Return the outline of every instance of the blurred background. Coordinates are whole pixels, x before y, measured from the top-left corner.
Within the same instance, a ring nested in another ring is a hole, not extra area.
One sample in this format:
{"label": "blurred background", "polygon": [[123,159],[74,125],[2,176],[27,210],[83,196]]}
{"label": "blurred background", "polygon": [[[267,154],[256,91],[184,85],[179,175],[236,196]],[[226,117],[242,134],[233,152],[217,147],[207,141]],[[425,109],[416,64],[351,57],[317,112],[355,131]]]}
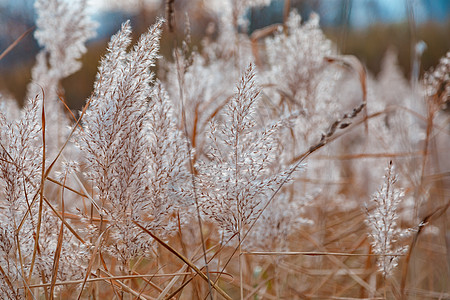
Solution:
{"label": "blurred background", "polygon": [[[246,17],[249,21],[248,34],[260,28],[276,23],[282,23],[285,6],[297,9],[305,21],[313,11],[319,14],[323,31],[335,44],[341,53],[355,55],[364,63],[371,74],[375,75],[379,72],[382,59],[388,49],[394,49],[398,54],[399,65],[407,78],[411,77],[415,44],[423,41],[426,48],[423,53],[419,70],[420,74],[437,64],[439,60],[450,48],[450,0],[272,0],[269,6],[253,9],[247,12]],[[161,45],[161,54],[170,60],[175,41],[180,41],[184,34],[185,13],[189,15],[193,43],[201,47],[200,42],[207,29],[219,21],[214,6],[220,4],[220,0],[174,0],[170,1],[158,0],[91,0],[86,2],[93,17],[98,23],[97,37],[88,42],[88,52],[83,57],[83,66],[81,70],[63,81],[67,101],[73,109],[79,109],[91,93],[99,60],[106,50],[106,45],[111,35],[117,31],[124,20],[131,19],[135,38],[145,31],[153,23],[156,17],[165,15],[167,2],[173,3],[175,32],[163,34]],[[2,94],[10,96],[23,103],[26,92],[26,87],[31,78],[31,72],[39,47],[31,33],[24,37],[16,47],[0,60],[0,90]],[[33,27],[36,18],[33,6],[34,0],[0,0],[0,54],[26,31]]]}

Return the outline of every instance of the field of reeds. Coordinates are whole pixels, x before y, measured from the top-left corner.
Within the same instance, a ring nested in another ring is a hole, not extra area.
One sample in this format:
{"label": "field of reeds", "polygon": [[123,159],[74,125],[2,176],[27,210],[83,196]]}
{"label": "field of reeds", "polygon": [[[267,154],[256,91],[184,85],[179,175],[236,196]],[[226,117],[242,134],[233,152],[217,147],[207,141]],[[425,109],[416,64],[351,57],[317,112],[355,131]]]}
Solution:
{"label": "field of reeds", "polygon": [[[267,1],[232,1],[221,9],[217,28],[202,39],[201,48],[191,42],[189,16],[177,21],[185,26],[184,40],[174,45],[172,60],[159,56],[160,37],[174,29],[174,15],[168,0],[166,18],[160,18],[134,42],[131,23],[126,21],[111,38],[105,54],[101,60],[92,93],[79,113],[69,109],[61,81],[79,70],[86,41],[94,35],[97,24],[91,20],[84,1],[36,0],[37,24],[33,35],[41,45],[23,107],[19,107],[16,100],[0,93],[0,299],[450,299],[450,235],[449,230],[450,180],[449,137],[450,51],[423,77],[407,80],[398,68],[396,52],[387,51],[378,77],[372,76],[354,55],[341,55],[319,26],[319,16],[313,14],[304,21],[296,11],[287,12],[283,24],[269,26],[246,35],[244,13],[251,5],[266,5]],[[0,57],[15,49],[13,43]]]}

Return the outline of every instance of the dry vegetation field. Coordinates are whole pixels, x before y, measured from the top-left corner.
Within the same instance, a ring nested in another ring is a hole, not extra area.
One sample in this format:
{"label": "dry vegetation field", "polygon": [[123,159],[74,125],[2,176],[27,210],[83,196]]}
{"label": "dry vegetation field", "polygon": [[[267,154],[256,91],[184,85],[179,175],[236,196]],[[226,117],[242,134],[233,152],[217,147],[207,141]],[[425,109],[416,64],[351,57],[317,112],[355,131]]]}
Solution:
{"label": "dry vegetation field", "polygon": [[264,5],[267,1],[232,1],[222,10],[216,33],[203,38],[200,50],[192,44],[188,17],[177,22],[185,27],[184,40],[174,48],[172,61],[159,56],[160,37],[173,29],[174,22],[169,0],[167,19],[159,19],[134,43],[130,22],[125,22],[111,38],[105,56],[100,60],[93,90],[81,111],[73,114],[67,106],[61,81],[80,69],[86,41],[94,35],[96,26],[85,9],[85,1],[36,0],[37,24],[34,36],[42,47],[36,59],[23,108],[7,95],[0,95],[0,299],[450,299],[450,239],[449,226],[450,184],[449,133],[450,51],[421,78],[409,82],[398,69],[396,52],[386,52],[379,76],[373,77],[354,55],[341,55],[321,30],[317,14],[304,21],[296,11],[287,12],[283,23],[245,34],[244,12],[252,5]]}

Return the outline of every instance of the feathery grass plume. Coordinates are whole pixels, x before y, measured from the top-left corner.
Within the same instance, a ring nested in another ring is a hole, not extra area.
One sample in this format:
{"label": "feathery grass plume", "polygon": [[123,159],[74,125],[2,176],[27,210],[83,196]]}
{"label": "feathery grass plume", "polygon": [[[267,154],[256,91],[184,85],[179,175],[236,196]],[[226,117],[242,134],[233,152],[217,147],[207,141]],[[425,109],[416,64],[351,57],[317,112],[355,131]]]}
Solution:
{"label": "feathery grass plume", "polygon": [[441,58],[438,65],[433,69],[432,69],[425,74],[424,82],[425,86],[425,91],[428,97],[432,97],[434,104],[437,108],[435,109],[444,109],[449,106],[450,100],[450,51],[448,51],[445,56]]}
{"label": "feathery grass plume", "polygon": [[404,196],[403,190],[394,187],[397,179],[392,161],[389,162],[384,178],[384,182],[379,191],[374,194],[371,199],[375,206],[372,212],[369,208],[365,208],[367,217],[366,223],[370,230],[369,235],[372,241],[373,252],[381,256],[377,259],[377,264],[381,273],[386,277],[391,276],[394,269],[398,264],[399,255],[406,253],[408,247],[398,245],[399,239],[408,235],[409,230],[402,230],[398,228],[397,223],[398,216],[397,209]]}
{"label": "feathery grass plume", "polygon": [[[421,99],[420,94],[415,91],[404,77],[402,71],[398,65],[397,53],[392,50],[388,50],[384,57],[380,72],[377,77],[377,81],[370,80],[369,83],[373,89],[368,100],[370,110],[376,112],[397,105],[405,107],[420,114],[424,112],[423,105],[418,103]],[[373,147],[382,148],[379,151],[390,149],[393,151],[405,152],[414,150],[423,137],[417,132],[424,132],[417,120],[417,117],[404,110],[388,111],[384,120],[379,120],[379,124],[371,122],[376,124],[375,132],[379,132],[376,138],[380,141],[379,145],[374,144]],[[414,172],[413,167],[409,171]]]}
{"label": "feathery grass plume", "polygon": [[[171,213],[169,202],[175,199],[169,193],[182,195],[184,191],[177,191],[169,177],[181,174],[183,157],[177,155],[183,150],[173,125],[166,97],[158,84],[156,88],[152,88],[153,74],[150,69],[154,64],[159,48],[159,41],[163,20],[158,20],[139,40],[130,52],[126,51],[131,41],[131,27],[129,22],[124,23],[120,31],[109,42],[107,55],[102,59],[89,108],[83,120],[84,130],[81,134],[81,147],[87,158],[88,177],[94,183],[96,198],[101,207],[100,214],[112,221],[110,232],[115,242],[109,249],[125,264],[132,258],[148,249],[150,242],[134,224],[132,220],[144,220],[143,226],[153,229],[164,229],[163,219]],[[100,224],[100,232],[105,229]],[[153,94],[152,101],[147,98]],[[146,211],[150,214],[144,218]]]}
{"label": "feathery grass plume", "polygon": [[[215,11],[217,18],[217,36],[212,43],[210,39],[204,39],[203,44],[202,55],[207,58],[208,62],[213,62],[214,65],[221,64],[224,69],[220,72],[222,76],[230,76],[233,78],[240,76],[241,70],[245,69],[254,59],[251,47],[251,42],[249,36],[245,33],[247,26],[247,21],[245,18],[245,14],[251,7],[268,5],[271,2],[267,0],[227,0],[223,1],[208,1],[205,3],[211,11]],[[234,78],[232,82],[236,82]]]}
{"label": "feathery grass plume", "polygon": [[[405,98],[408,98],[411,92],[411,86],[404,76],[398,62],[398,53],[393,49],[388,49],[384,55],[381,65],[380,71],[377,77],[377,81],[373,83],[374,87],[376,90],[376,96],[380,102],[388,104],[398,103],[399,104],[407,102]],[[378,101],[373,101],[374,105]]]}
{"label": "feathery grass plume", "polygon": [[268,62],[268,69],[263,75],[265,80],[272,85],[265,91],[274,103],[283,103],[283,107],[299,110],[301,116],[297,119],[296,134],[300,142],[297,146],[301,148],[314,143],[317,131],[325,131],[329,120],[338,118],[342,106],[336,99],[336,83],[341,73],[338,69],[329,67],[325,61],[325,57],[332,55],[334,51],[331,43],[325,36],[319,26],[319,15],[311,14],[309,20],[302,25],[301,17],[296,11],[292,11],[286,23],[287,27],[287,33],[283,31],[282,25],[272,38],[267,38],[265,42]]}
{"label": "feathery grass plume", "polygon": [[[414,118],[410,118],[411,114],[399,109],[391,109],[395,106],[411,105],[413,95],[410,84],[404,77],[399,68],[395,51],[391,49],[385,53],[380,72],[376,78],[369,75],[367,79],[367,110],[369,114],[385,112],[382,116],[368,120],[369,136],[362,130],[356,131],[344,138],[342,145],[342,152],[350,154],[357,153],[371,154],[376,153],[406,153],[415,151],[416,144],[412,141],[412,137],[418,138],[417,132],[423,132]],[[360,197],[365,197],[378,188],[378,179],[383,176],[385,170],[376,168],[369,168],[358,160],[343,162],[352,173],[353,188],[360,190],[354,194],[355,205],[360,206]],[[341,90],[343,97],[352,97],[355,86],[350,85],[348,90]],[[401,165],[396,166],[401,169],[407,164],[406,159],[401,161]],[[410,174],[417,171],[412,168]],[[410,131],[415,133],[410,136]],[[411,156],[411,160],[417,159]]]}
{"label": "feathery grass plume", "polygon": [[337,117],[336,113],[339,107],[332,94],[338,74],[335,69],[326,68],[325,57],[333,54],[332,44],[325,36],[319,26],[319,16],[313,13],[307,22],[302,25],[300,16],[296,11],[291,12],[287,21],[288,34],[282,31],[281,25],[273,38],[268,38],[266,42],[267,56],[270,68],[266,76],[268,81],[275,83],[276,91],[273,97],[280,98],[301,111],[305,119],[304,126],[310,130],[317,130],[317,124],[325,126],[324,122],[320,122],[320,118],[329,116],[333,119]]}
{"label": "feathery grass plume", "polygon": [[217,223],[222,232],[229,236],[239,233],[252,222],[263,207],[271,192],[276,188],[284,173],[277,169],[273,169],[277,151],[276,134],[282,126],[282,123],[276,123],[266,128],[258,128],[254,118],[256,105],[259,94],[259,89],[256,85],[254,68],[251,64],[243,75],[237,86],[237,91],[235,95],[225,108],[223,119],[219,125],[216,120],[212,120],[209,133],[210,145],[210,150],[207,154],[208,160],[199,161],[198,166],[202,209],[204,214]]}
{"label": "feathery grass plume", "polygon": [[[428,118],[427,131],[433,136],[434,143],[436,143],[436,148],[438,149],[438,153],[442,153],[440,150],[444,150],[443,155],[447,155],[445,149],[448,149],[450,145],[450,140],[448,139],[444,130],[434,131],[437,134],[432,134],[431,131],[435,124],[444,128],[448,123],[448,113],[450,106],[450,50],[440,60],[437,66],[426,73],[424,77],[425,93],[427,97],[428,113]],[[436,169],[447,170],[450,168],[450,164],[449,160],[444,158],[435,161],[439,161],[439,167],[435,166]],[[446,138],[439,138],[443,134]]]}
{"label": "feathery grass plume", "polygon": [[177,127],[177,122],[173,115],[173,110],[168,96],[161,83],[157,81],[154,86],[150,104],[149,119],[146,128],[150,141],[149,145],[150,149],[150,160],[149,164],[150,180],[148,193],[149,200],[140,207],[143,211],[141,215],[144,222],[148,218],[152,219],[143,224],[150,230],[159,230],[164,236],[175,230],[176,223],[172,216],[179,213],[182,223],[189,213],[192,196],[191,180],[188,172],[187,165],[189,155],[183,135]]}
{"label": "feathery grass plume", "polygon": [[[190,33],[186,31],[186,40],[180,50],[175,50],[175,64],[167,64],[167,86],[174,85],[178,89],[167,89],[178,115],[182,115],[182,107],[185,111],[186,124],[180,124],[181,128],[185,125],[192,144],[197,150],[196,155],[202,151],[203,137],[200,133],[204,132],[209,122],[222,108],[231,97],[231,91],[242,69],[246,68],[253,58],[248,35],[239,33],[233,23],[231,16],[232,8],[256,6],[260,1],[237,1],[231,0],[211,5],[211,9],[217,12],[220,24],[217,38],[213,41],[206,37],[202,42],[203,48],[199,52],[194,48],[190,56],[187,56],[186,46],[190,39]],[[183,95],[185,106],[181,104],[180,88]],[[211,0],[207,5],[212,4]]]}
{"label": "feathery grass plume", "polygon": [[[50,67],[50,73],[48,75],[57,79],[62,79],[72,74],[81,68],[81,64],[79,60],[86,51],[85,43],[89,39],[95,36],[95,29],[98,25],[91,20],[87,12],[87,0],[82,0],[69,2],[61,0],[37,0],[35,3],[37,14],[35,38],[43,48],[42,52],[49,56],[47,62]],[[40,80],[38,76],[35,80]]]}
{"label": "feathery grass plume", "polygon": [[[21,295],[24,291],[18,289],[23,277],[28,271],[34,244],[33,235],[36,218],[36,205],[31,206],[31,201],[39,186],[42,162],[41,127],[39,117],[39,98],[35,97],[26,104],[18,120],[8,121],[5,115],[0,110],[0,229],[0,265],[3,271],[0,288],[5,295]],[[25,215],[30,208],[33,213],[26,218],[21,230],[17,232],[18,227]],[[12,284],[6,284],[8,280]]]}
{"label": "feathery grass plume", "polygon": [[[199,157],[205,143],[205,139],[203,134],[207,129],[210,121],[223,107],[229,99],[229,91],[231,91],[236,77],[233,70],[228,61],[224,59],[211,57],[206,59],[200,54],[194,52],[191,56],[192,63],[186,71],[179,75],[177,69],[175,65],[169,65],[166,86],[170,86],[175,87],[168,90],[174,108],[178,117],[182,115],[182,109],[185,109],[186,123],[186,127],[192,146],[196,149],[195,156]],[[185,104],[183,106],[179,91],[181,87]],[[178,126],[183,129],[182,118],[177,118],[180,123]],[[182,76],[182,86],[180,86],[178,75]]]}
{"label": "feathery grass plume", "polygon": [[[309,146],[315,144],[318,132],[326,132],[330,120],[336,120],[341,113],[343,106],[337,99],[338,92],[336,83],[342,74],[342,71],[328,64],[325,59],[335,52],[331,43],[325,36],[319,26],[319,15],[311,14],[308,21],[302,23],[301,17],[296,11],[292,11],[287,19],[285,31],[281,25],[274,36],[265,40],[268,65],[267,71],[263,75],[264,80],[267,84],[264,92],[273,103],[279,103],[277,109],[284,111],[297,110],[299,115],[295,122],[291,135],[285,137],[290,139],[294,138],[295,142],[282,144],[285,148],[284,155],[295,156],[297,152],[306,151]],[[339,181],[341,175],[338,168],[333,165],[337,162],[312,160],[308,164],[308,168],[302,176],[329,181]],[[310,194],[320,194],[322,199],[338,193],[340,188],[336,185],[323,187],[322,185],[312,185],[313,191],[305,187],[305,182],[296,181],[294,189],[300,193],[299,199],[303,199]],[[321,205],[321,209],[325,209],[330,206]],[[325,167],[327,170],[326,175],[322,174]],[[330,145],[331,149],[337,146]]]}
{"label": "feathery grass plume", "polygon": [[[197,149],[196,156],[201,152],[204,141],[202,133],[206,130],[210,120],[218,113],[232,96],[230,92],[234,87],[234,83],[240,74],[241,70],[247,67],[249,63],[253,59],[248,36],[244,34],[238,34],[235,28],[231,27],[230,20],[222,20],[218,37],[213,41],[206,39],[202,41],[203,46],[200,52],[195,49],[187,56],[186,46],[190,39],[189,32],[185,33],[187,41],[183,41],[183,48],[174,52],[176,63],[166,64],[167,74],[166,86],[173,86],[178,88],[167,89],[178,115],[182,115],[183,108],[186,118],[186,124],[180,124],[180,128],[185,126],[192,144]],[[180,88],[185,105],[182,104]],[[232,4],[224,1],[225,6]],[[182,118],[178,118],[180,122]]]}
{"label": "feathery grass plume", "polygon": [[[390,49],[385,53],[380,72],[375,78],[368,73],[367,80],[367,114],[376,116],[367,120],[369,134],[361,130],[355,130],[341,141],[341,151],[347,155],[361,155],[361,157],[369,157],[373,155],[384,155],[388,157],[393,157],[392,153],[401,155],[396,164],[396,168],[406,175],[402,177],[403,182],[416,186],[420,185],[421,170],[417,167],[421,160],[420,152],[425,135],[424,124],[422,117],[425,111],[420,91],[413,89],[410,83],[405,79],[402,71],[398,65],[397,55],[394,50]],[[357,159],[353,159],[342,163],[349,172],[352,184],[346,186],[354,188],[354,204],[360,206],[360,197],[365,197],[378,187],[377,181],[384,173],[383,169],[373,168],[368,168]],[[342,93],[344,99],[349,99],[355,96],[353,91],[355,86],[347,85],[344,80]],[[413,210],[412,196],[403,200],[403,216],[413,217],[413,213],[405,207],[410,206]],[[348,197],[344,197],[349,204]]]}
{"label": "feathery grass plume", "polygon": [[[37,254],[33,264],[32,259],[35,248],[36,231],[39,215],[39,206],[36,197],[39,190],[42,173],[42,162],[44,149],[42,140],[41,107],[41,97],[35,97],[27,103],[17,120],[8,121],[0,110],[0,225],[2,229],[0,233],[0,266],[3,271],[3,283],[0,289],[6,295],[22,295],[25,282],[29,284],[39,279],[43,282],[48,282],[51,277],[58,237],[53,230],[61,226],[61,222],[47,204],[43,206]],[[68,280],[79,279],[85,258],[83,243],[78,240],[65,228],[66,234],[62,238],[59,269],[55,271],[55,277],[59,280]],[[29,276],[31,265],[34,266],[30,281],[25,278]],[[49,196],[50,200],[54,196]]]}
{"label": "feathery grass plume", "polygon": [[[422,148],[423,152],[421,167],[420,180],[417,186],[419,191],[428,189],[427,184],[425,180],[426,174],[432,170],[439,172],[438,170],[447,170],[450,166],[445,154],[450,144],[445,130],[436,130],[437,127],[445,128],[448,123],[448,116],[445,112],[450,102],[450,50],[440,60],[438,65],[430,70],[424,75],[423,86],[425,99],[426,113],[426,126],[424,139]],[[424,192],[419,194],[426,199],[416,198],[414,216],[417,217],[422,204],[427,200]],[[443,150],[444,156],[442,160],[440,158],[441,149]],[[443,202],[446,197],[440,197]],[[439,138],[443,135],[446,138]]]}
{"label": "feathery grass plume", "polygon": [[52,0],[36,0],[35,5],[37,16],[35,37],[42,49],[36,57],[36,64],[32,70],[32,81],[28,87],[28,98],[33,98],[43,90],[47,109],[51,113],[47,114],[47,132],[52,138],[47,143],[49,154],[54,155],[61,147],[67,134],[68,121],[63,113],[64,109],[59,98],[64,94],[61,84],[61,80],[78,71],[81,67],[80,57],[86,52],[85,42],[96,35],[95,30],[98,24],[91,20],[87,12],[87,0],[76,1]]}

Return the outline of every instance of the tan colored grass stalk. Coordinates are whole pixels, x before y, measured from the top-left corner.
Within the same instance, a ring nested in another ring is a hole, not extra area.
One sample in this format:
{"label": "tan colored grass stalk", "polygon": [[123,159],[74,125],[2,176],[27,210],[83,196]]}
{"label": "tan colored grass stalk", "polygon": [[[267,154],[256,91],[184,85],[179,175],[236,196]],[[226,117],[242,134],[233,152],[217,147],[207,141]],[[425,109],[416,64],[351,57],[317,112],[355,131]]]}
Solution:
{"label": "tan colored grass stalk", "polygon": [[[39,206],[38,219],[36,228],[35,239],[35,243],[33,251],[29,274],[28,279],[30,282],[32,276],[37,252],[39,247],[39,240],[42,217],[43,202],[44,194],[43,196],[45,181],[45,176],[44,169],[45,171],[46,149],[45,130],[46,126],[45,119],[45,97],[44,90],[42,90],[42,153],[42,160],[41,183],[39,189],[39,199],[40,197]],[[31,213],[30,209],[27,211]],[[27,218],[25,214],[24,219]],[[20,225],[18,229],[20,231]]]}
{"label": "tan colored grass stalk", "polygon": [[[56,210],[55,215],[59,217],[63,216],[68,219],[80,221],[83,220],[83,216],[78,215],[66,212],[63,213],[59,211],[57,211]],[[89,221],[95,222],[99,222],[102,220],[98,217],[93,217],[89,219],[91,220]],[[110,220],[108,219],[103,219],[103,222],[106,223],[110,223]],[[46,200],[47,202],[49,201],[47,200]]]}
{"label": "tan colored grass stalk", "polygon": [[394,152],[388,153],[390,152],[382,153],[367,153],[347,154],[335,156],[330,156],[318,155],[314,156],[314,159],[338,160],[351,160],[355,159],[376,158],[384,158],[407,157],[411,157],[420,156],[424,154],[424,152],[422,151],[417,151],[413,152],[402,152],[392,153]]}
{"label": "tan colored grass stalk", "polygon": [[197,217],[197,222],[199,226],[200,235],[201,239],[201,243],[204,257],[205,267],[209,293],[211,300],[212,300],[212,295],[211,293],[212,289],[210,277],[208,267],[208,261],[206,255],[206,249],[202,226],[202,222],[200,214],[196,183],[195,174],[194,162],[191,156],[191,145],[188,134],[186,120],[184,105],[185,105],[184,100],[183,86],[184,84],[183,78],[181,72],[180,60],[178,56],[178,51],[175,51],[175,58],[177,66],[177,75],[179,86],[179,94],[181,99],[182,111],[182,119],[184,130],[187,148],[189,156],[189,164],[191,180],[194,196],[195,205]]}
{"label": "tan colored grass stalk", "polygon": [[99,214],[103,213],[100,207],[95,201],[93,198],[88,192],[83,184],[79,178],[75,173],[74,176],[74,177],[77,182],[82,190],[83,192],[87,197],[90,201],[92,205],[91,208],[91,214],[93,213],[92,208],[92,207],[96,209]]}
{"label": "tan colored grass stalk", "polygon": [[[356,282],[361,286],[367,290],[372,293],[376,293],[375,292],[371,286],[366,283],[363,279],[353,272],[350,268],[337,258],[334,256],[327,255],[326,257],[334,264],[340,268],[346,271],[349,276]],[[306,237],[312,242],[314,243],[317,248],[322,249],[323,249],[323,246],[318,243],[315,239],[310,236],[307,236],[305,233],[301,232],[302,235]]]}
{"label": "tan colored grass stalk", "polygon": [[[97,282],[115,280],[137,279],[152,278],[174,277],[178,276],[189,275],[192,273],[188,272],[175,272],[177,273],[154,274],[149,274],[129,275],[107,276],[102,276],[95,278],[90,278],[85,281],[87,282]],[[81,284],[86,280],[82,279],[80,280],[58,281],[55,282],[55,286],[70,285],[74,285]],[[30,288],[36,288],[49,287],[53,283],[48,283],[46,284],[39,284],[31,285]],[[102,272],[108,272],[103,270],[102,270]]]}
{"label": "tan colored grass stalk", "polygon": [[[188,269],[190,267],[187,265],[183,265],[178,273],[181,275],[179,276],[174,276],[171,281],[167,285],[162,292],[158,295],[157,300],[168,299],[172,298],[172,296],[166,297],[165,297],[169,292],[170,290],[178,280],[179,280],[180,276],[185,275],[191,274],[192,273],[182,272],[184,269]],[[183,284],[182,286],[184,286]],[[189,283],[189,280],[188,281]]]}
{"label": "tan colored grass stalk", "polygon": [[154,239],[165,248],[179,258],[197,273],[200,277],[206,281],[210,281],[210,285],[222,295],[225,299],[229,299],[231,300],[231,297],[218,286],[215,283],[209,280],[207,276],[190,261],[180,253],[172,247],[160,239],[144,227],[135,221],[132,222],[135,224]]}
{"label": "tan colored grass stalk", "polygon": [[254,289],[250,291],[244,299],[245,300],[249,300],[253,297],[257,298],[254,296],[261,288],[272,280],[274,280],[274,277],[270,277],[266,279],[258,284],[258,286],[254,288]]}
{"label": "tan colored grass stalk", "polygon": [[99,248],[101,245],[103,241],[103,235],[109,230],[106,230],[102,232],[97,239],[97,241],[93,250],[91,256],[86,272],[84,280],[83,280],[79,295],[78,295],[77,299],[80,300],[83,292],[84,287],[88,279],[92,269],[95,258]]}
{"label": "tan colored grass stalk", "polygon": [[56,180],[51,178],[52,177],[47,177],[46,179],[51,182],[56,184],[82,197],[87,198],[89,197],[86,195],[70,187],[63,184]]}
{"label": "tan colored grass stalk", "polygon": [[241,234],[239,232],[239,246],[238,244],[239,250],[239,257],[238,255],[239,263],[239,269],[240,287],[240,299],[244,299],[244,291],[243,284],[244,286],[243,275],[243,256],[241,240],[240,238]]}
{"label": "tan colored grass stalk", "polygon": [[195,277],[195,275],[190,277],[189,278],[189,279],[183,282],[184,283],[173,292],[164,299],[167,300],[174,298],[172,297],[174,297],[184,289]]}
{"label": "tan colored grass stalk", "polygon": [[[277,300],[281,298],[279,298],[268,293],[265,293],[261,295],[262,297],[262,299],[264,299]],[[246,289],[246,290],[251,292],[255,289],[253,287],[248,285],[249,284],[244,284],[244,289]],[[237,286],[237,284],[234,285]]]}
{"label": "tan colored grass stalk", "polygon": [[35,29],[35,26],[32,27],[28,29],[23,33],[10,45],[0,54],[0,60],[2,59],[18,45],[20,41],[26,37],[29,33]]}
{"label": "tan colored grass stalk", "polygon": [[14,287],[9,279],[9,278],[1,266],[0,264],[0,273],[2,273],[3,277],[7,284],[13,292],[15,290]]}
{"label": "tan colored grass stalk", "polygon": [[[23,259],[22,252],[19,240],[19,238],[18,234],[15,234],[15,241],[18,251],[19,258],[20,264],[21,275],[23,284],[28,287],[29,285],[28,281],[27,283],[27,278],[25,273]],[[9,281],[8,277],[5,274],[5,278]],[[2,272],[3,274],[3,269]],[[1,269],[1,265],[0,267]]]}
{"label": "tan colored grass stalk", "polygon": [[[61,201],[61,208],[63,213],[62,218],[62,220],[58,237],[57,245],[54,256],[53,263],[51,282],[50,289],[50,300],[54,300],[54,290],[57,277],[60,257],[61,253],[64,234],[64,220],[65,222],[64,213],[65,209],[64,196],[64,188],[62,188]],[[66,177],[67,173],[64,178],[63,186],[64,184],[65,186]]]}
{"label": "tan colored grass stalk", "polygon": [[418,240],[419,236],[423,231],[424,227],[428,225],[432,221],[442,216],[447,211],[450,206],[450,200],[447,200],[446,204],[439,207],[429,214],[423,218],[419,226],[417,231],[413,237],[413,239],[408,249],[404,265],[403,265],[400,289],[401,298],[406,300],[406,293],[405,295],[406,287],[406,281],[409,269],[410,260],[412,255],[412,251],[414,250]]}
{"label": "tan colored grass stalk", "polygon": [[[107,265],[103,257],[102,252],[99,252],[99,259],[104,269],[108,272],[109,272]],[[115,294],[117,298],[121,298],[120,297],[118,294],[118,293],[114,287],[114,284],[113,279],[111,279],[107,282],[109,282],[112,290],[114,294]],[[100,269],[99,270],[98,268],[97,273],[100,277]],[[93,286],[95,285],[91,285],[91,288],[95,287]]]}
{"label": "tan colored grass stalk", "polygon": [[[214,281],[215,285],[218,282],[221,276],[221,275],[228,274],[224,272],[225,269],[231,261],[236,252],[238,248],[235,248],[233,252],[228,259],[222,268],[222,270],[218,272],[218,276],[217,277]],[[229,238],[227,242],[223,243],[221,243],[221,248],[213,255],[211,257],[209,261],[213,260],[214,259],[216,255],[220,254],[221,252],[225,247],[236,235],[236,233]],[[192,277],[194,277],[198,274],[196,274]],[[208,297],[209,295],[205,296]]]}
{"label": "tan colored grass stalk", "polygon": [[272,252],[254,251],[252,252],[244,252],[241,254],[248,255],[252,255],[273,256],[286,255],[290,256],[293,255],[293,256],[297,255],[316,256],[371,256],[406,256],[403,254],[392,253],[380,254],[373,254],[355,253],[333,252],[322,252],[310,251],[306,251],[300,252],[302,251],[294,252],[295,251],[287,252]]}
{"label": "tan colored grass stalk", "polygon": [[[77,118],[75,116],[72,111],[67,104],[62,95],[58,95],[59,100],[61,101],[64,106],[64,107],[68,112],[72,118],[73,120],[73,121],[77,122]],[[84,130],[80,123],[78,125],[79,129],[83,132],[84,132]]]}

